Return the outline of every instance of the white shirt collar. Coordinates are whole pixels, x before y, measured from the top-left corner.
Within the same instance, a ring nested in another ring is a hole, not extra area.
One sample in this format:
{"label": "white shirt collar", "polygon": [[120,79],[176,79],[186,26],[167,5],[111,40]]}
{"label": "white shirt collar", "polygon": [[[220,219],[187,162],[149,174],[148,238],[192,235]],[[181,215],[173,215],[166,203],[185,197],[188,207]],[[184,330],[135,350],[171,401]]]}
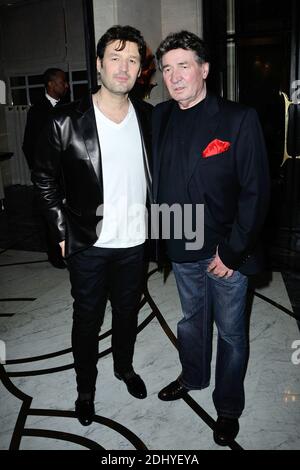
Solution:
{"label": "white shirt collar", "polygon": [[46,91],[45,94],[46,97],[50,102],[53,107],[57,105],[55,104],[57,104],[59,100],[57,100],[49,95]]}

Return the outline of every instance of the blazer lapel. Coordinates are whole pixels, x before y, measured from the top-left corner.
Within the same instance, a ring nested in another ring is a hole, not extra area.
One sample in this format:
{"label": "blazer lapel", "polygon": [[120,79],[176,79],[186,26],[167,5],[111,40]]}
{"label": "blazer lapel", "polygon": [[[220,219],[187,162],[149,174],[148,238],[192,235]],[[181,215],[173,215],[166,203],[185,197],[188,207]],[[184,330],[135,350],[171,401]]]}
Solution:
{"label": "blazer lapel", "polygon": [[91,96],[90,95],[88,99],[81,101],[78,109],[82,114],[78,121],[78,124],[86,147],[87,153],[93,168],[96,177],[101,190],[103,190],[101,155],[100,146],[99,142],[97,129],[95,116]]}
{"label": "blazer lapel", "polygon": [[170,127],[171,123],[171,116],[175,108],[175,102],[171,100],[163,111],[160,121],[158,124],[159,128],[158,135],[155,143],[157,148],[154,148],[154,172],[156,173],[156,177],[154,180],[153,192],[154,196],[154,200],[156,201],[158,196],[159,182],[161,164],[165,147],[167,143],[167,139],[168,131]]}
{"label": "blazer lapel", "polygon": [[195,138],[192,140],[189,155],[189,174],[188,178],[187,183],[189,182],[198,164],[201,160],[203,151],[211,140],[214,138],[219,122],[220,118],[219,109],[219,105],[216,96],[208,94],[205,101],[204,106],[201,122],[199,124],[198,135],[194,134]]}

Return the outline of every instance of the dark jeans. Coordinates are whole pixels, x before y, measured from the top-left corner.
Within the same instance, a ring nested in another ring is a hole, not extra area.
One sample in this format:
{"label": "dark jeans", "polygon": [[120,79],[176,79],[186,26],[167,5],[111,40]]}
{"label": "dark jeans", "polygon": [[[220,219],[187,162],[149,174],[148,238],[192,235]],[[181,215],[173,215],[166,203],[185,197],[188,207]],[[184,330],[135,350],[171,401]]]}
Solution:
{"label": "dark jeans", "polygon": [[215,380],[215,388],[213,394],[213,399],[218,415],[237,418],[241,415],[245,404],[244,389],[244,379],[248,361],[249,345],[245,310],[248,280],[246,276],[237,271],[228,279],[218,277],[206,271],[211,259],[188,263],[172,263],[179,293],[184,317],[178,324],[178,335],[179,353],[182,366],[181,382],[189,389],[201,389],[209,386],[212,351],[213,320],[215,321],[218,332],[217,354]]}
{"label": "dark jeans", "polygon": [[109,297],[112,308],[112,351],[115,370],[122,373],[132,370],[132,363],[137,330],[137,318],[145,272],[144,253],[144,244],[136,247],[121,249],[115,249],[91,247],[68,258],[68,264],[72,289],[71,292],[74,299],[73,312],[72,344],[78,391],[83,392],[94,392],[97,374],[98,346],[98,336],[103,322],[106,305]]}

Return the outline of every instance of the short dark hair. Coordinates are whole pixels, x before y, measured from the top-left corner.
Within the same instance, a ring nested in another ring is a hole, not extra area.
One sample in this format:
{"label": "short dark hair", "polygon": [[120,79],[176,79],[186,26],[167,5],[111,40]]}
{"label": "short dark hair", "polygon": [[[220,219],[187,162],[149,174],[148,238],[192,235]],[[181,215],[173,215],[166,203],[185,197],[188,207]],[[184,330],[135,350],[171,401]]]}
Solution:
{"label": "short dark hair", "polygon": [[160,70],[162,69],[162,59],[163,55],[172,50],[182,48],[180,49],[190,50],[195,52],[196,58],[201,64],[209,61],[209,55],[207,47],[202,39],[201,39],[195,34],[186,30],[182,30],[182,31],[174,33],[170,33],[160,44],[156,52],[156,56],[157,60]]}
{"label": "short dark hair", "polygon": [[121,44],[120,45],[119,50],[124,50],[127,41],[133,42],[137,44],[140,56],[141,61],[141,65],[144,63],[146,55],[146,44],[144,39],[140,31],[128,25],[124,26],[116,25],[108,29],[104,35],[99,39],[97,46],[97,56],[101,60],[103,59],[105,51],[107,45],[116,40],[120,40]]}
{"label": "short dark hair", "polygon": [[54,79],[55,79],[59,72],[60,73],[65,73],[64,71],[58,68],[49,68],[44,72],[43,77],[43,82],[45,87],[47,88],[48,84],[48,82],[53,80]]}

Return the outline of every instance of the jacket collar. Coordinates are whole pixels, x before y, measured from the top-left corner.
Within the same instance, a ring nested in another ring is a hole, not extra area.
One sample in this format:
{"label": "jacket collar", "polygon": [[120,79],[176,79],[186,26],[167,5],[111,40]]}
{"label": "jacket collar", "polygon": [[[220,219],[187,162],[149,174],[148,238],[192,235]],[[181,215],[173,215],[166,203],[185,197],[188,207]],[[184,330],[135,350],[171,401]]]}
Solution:
{"label": "jacket collar", "polygon": [[91,162],[93,168],[99,185],[101,190],[103,191],[102,169],[101,160],[101,155],[95,116],[91,93],[82,99],[78,104],[76,109],[79,114],[78,124],[86,147],[87,153]]}
{"label": "jacket collar", "polygon": [[151,158],[151,138],[149,126],[149,117],[145,111],[144,104],[141,100],[137,100],[133,97],[129,96],[131,102],[135,110],[140,132],[145,173],[149,196],[152,197],[151,191],[152,183],[152,177],[150,167],[152,167]]}

